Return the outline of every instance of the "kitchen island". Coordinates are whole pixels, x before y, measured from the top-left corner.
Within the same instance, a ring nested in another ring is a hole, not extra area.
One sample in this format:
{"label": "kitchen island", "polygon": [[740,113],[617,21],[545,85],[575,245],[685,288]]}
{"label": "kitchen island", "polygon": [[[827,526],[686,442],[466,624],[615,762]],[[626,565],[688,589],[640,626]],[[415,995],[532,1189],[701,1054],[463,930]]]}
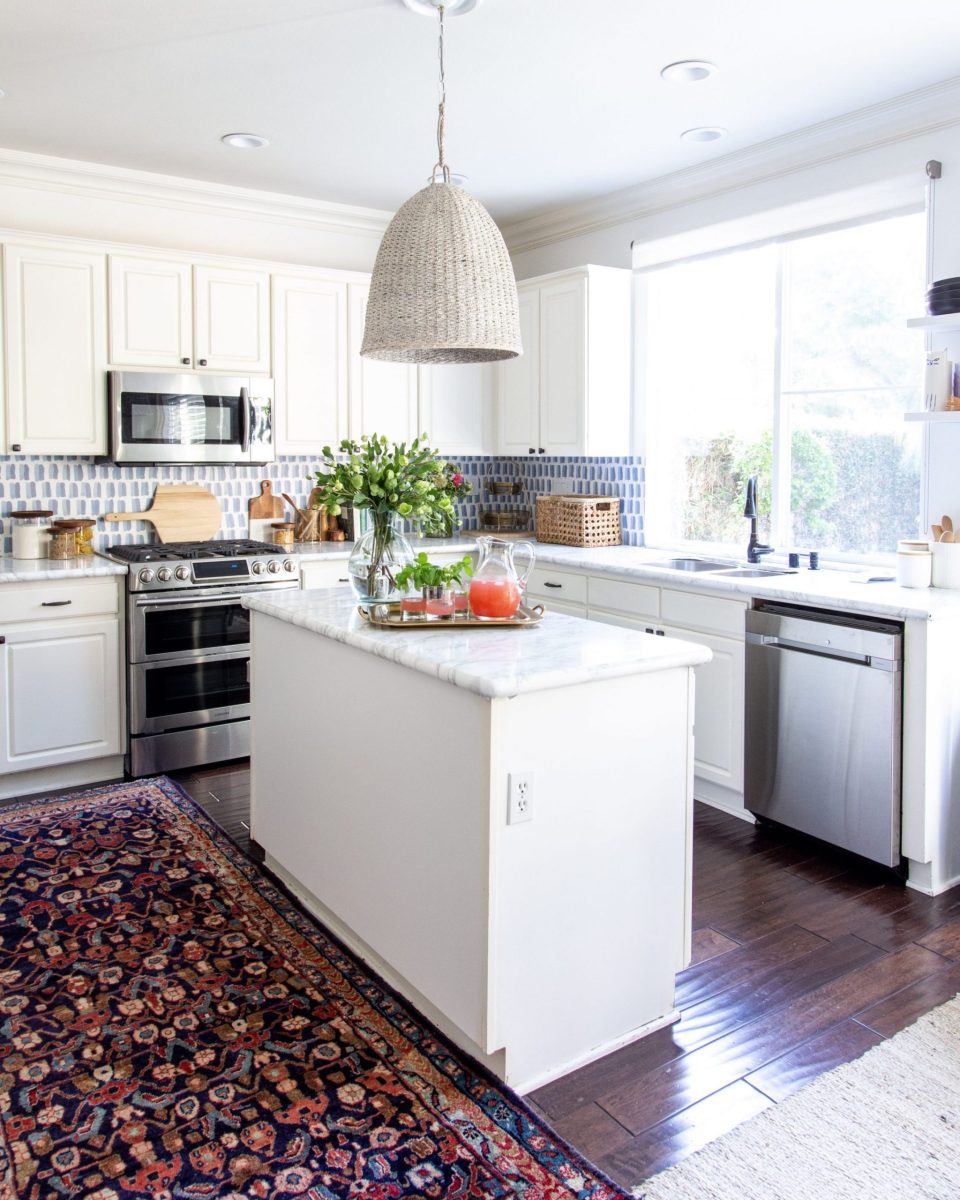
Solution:
{"label": "kitchen island", "polygon": [[[335,590],[253,596],[245,602],[253,614],[251,836],[266,853],[266,864],[323,922],[462,1047],[519,1090],[528,1090],[674,1020],[674,975],[689,959],[692,768],[693,668],[711,656],[704,647],[550,613],[534,629],[377,630],[364,623],[351,596]],[[525,812],[509,811],[510,780],[526,782]]]}

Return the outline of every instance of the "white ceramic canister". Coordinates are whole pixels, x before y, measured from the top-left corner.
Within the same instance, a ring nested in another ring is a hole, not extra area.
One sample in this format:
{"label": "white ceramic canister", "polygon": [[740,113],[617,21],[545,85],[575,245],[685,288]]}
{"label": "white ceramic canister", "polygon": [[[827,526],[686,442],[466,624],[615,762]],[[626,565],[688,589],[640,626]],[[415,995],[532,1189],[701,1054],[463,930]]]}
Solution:
{"label": "white ceramic canister", "polygon": [[48,528],[50,519],[53,515],[52,510],[22,510],[12,512],[12,557],[16,559],[39,559],[47,556],[47,547],[49,540]]}
{"label": "white ceramic canister", "polygon": [[960,589],[960,543],[953,543],[935,542],[932,547],[932,583],[936,588]]}
{"label": "white ceramic canister", "polygon": [[927,588],[931,586],[933,557],[929,549],[907,549],[899,548],[897,554],[897,581],[900,586],[910,588]]}

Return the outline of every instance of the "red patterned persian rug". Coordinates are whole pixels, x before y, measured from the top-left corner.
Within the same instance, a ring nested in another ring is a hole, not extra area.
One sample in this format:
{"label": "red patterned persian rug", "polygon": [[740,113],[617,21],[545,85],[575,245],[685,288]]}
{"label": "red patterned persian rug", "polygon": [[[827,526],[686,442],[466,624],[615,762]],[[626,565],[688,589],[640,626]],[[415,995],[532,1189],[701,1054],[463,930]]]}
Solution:
{"label": "red patterned persian rug", "polygon": [[462,1054],[292,903],[173,782],[159,778],[88,790],[41,802],[24,801],[0,811],[0,1200],[273,1200],[277,1198],[397,1200],[402,1197],[543,1200],[611,1200],[623,1193],[565,1145],[517,1097]]}

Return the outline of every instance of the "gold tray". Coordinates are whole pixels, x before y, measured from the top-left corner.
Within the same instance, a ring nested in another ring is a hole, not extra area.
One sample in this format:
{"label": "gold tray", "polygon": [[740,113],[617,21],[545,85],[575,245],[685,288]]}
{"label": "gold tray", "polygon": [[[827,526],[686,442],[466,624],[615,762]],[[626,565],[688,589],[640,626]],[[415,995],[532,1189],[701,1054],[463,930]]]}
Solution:
{"label": "gold tray", "polygon": [[387,602],[368,606],[359,605],[358,610],[362,618],[373,627],[408,630],[457,630],[486,628],[535,626],[540,623],[544,614],[544,607],[538,604],[531,607],[522,604],[514,617],[480,619],[473,616],[456,616],[451,618],[427,620],[423,619],[403,619],[399,602]]}

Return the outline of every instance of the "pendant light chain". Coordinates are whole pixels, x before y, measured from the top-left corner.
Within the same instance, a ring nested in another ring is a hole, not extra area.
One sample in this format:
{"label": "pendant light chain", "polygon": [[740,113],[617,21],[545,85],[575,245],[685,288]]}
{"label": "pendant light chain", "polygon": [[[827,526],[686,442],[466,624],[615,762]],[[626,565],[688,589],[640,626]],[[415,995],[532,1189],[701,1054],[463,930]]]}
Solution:
{"label": "pendant light chain", "polygon": [[437,129],[438,159],[437,167],[441,170],[444,183],[450,183],[450,170],[445,160],[445,114],[446,96],[445,73],[444,44],[444,28],[445,6],[442,2],[438,7],[439,17],[439,45],[438,49],[439,65],[439,88],[440,96]]}

